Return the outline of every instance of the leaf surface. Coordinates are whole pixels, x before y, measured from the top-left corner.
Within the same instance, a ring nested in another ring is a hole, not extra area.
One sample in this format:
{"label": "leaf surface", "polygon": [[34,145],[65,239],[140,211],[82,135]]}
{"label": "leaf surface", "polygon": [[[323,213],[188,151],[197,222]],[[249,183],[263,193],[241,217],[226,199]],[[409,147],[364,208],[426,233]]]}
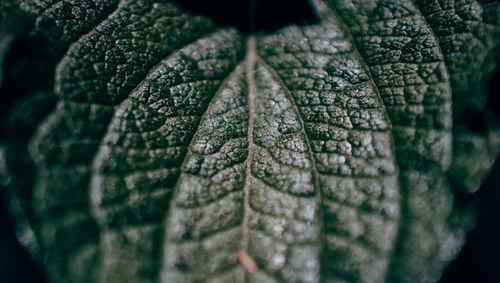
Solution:
{"label": "leaf surface", "polygon": [[[491,74],[500,31],[499,2],[455,1],[344,0],[312,1],[320,22],[303,26],[289,26],[271,33],[245,36],[233,28],[219,27],[205,16],[192,15],[175,3],[146,1],[13,1],[2,8],[24,16],[32,38],[43,38],[54,47],[54,57],[60,58],[55,71],[54,91],[59,99],[55,107],[38,126],[26,122],[27,136],[1,138],[7,150],[17,153],[5,155],[13,176],[12,189],[21,188],[24,193],[11,195],[24,209],[40,261],[51,282],[327,282],[436,281],[464,241],[465,221],[453,192],[473,190],[486,174],[499,146],[497,123],[483,114],[484,131],[476,131],[463,122],[483,108],[486,90],[481,82]],[[33,167],[35,180],[22,183],[22,163]],[[9,120],[11,127],[24,124],[22,117]],[[14,106],[10,116],[18,117],[22,107]],[[54,97],[38,95],[27,104]],[[38,120],[49,110],[48,106],[35,113]],[[23,156],[23,163],[15,160],[16,154]]]}

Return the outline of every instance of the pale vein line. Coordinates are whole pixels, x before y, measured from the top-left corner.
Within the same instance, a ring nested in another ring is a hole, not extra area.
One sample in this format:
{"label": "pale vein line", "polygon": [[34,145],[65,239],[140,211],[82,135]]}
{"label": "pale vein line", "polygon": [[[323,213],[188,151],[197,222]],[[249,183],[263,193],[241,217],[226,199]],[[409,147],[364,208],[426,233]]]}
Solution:
{"label": "pale vein line", "polygon": [[[245,185],[243,191],[244,198],[243,199],[243,217],[241,227],[241,231],[242,235],[240,243],[240,248],[246,252],[248,248],[249,236],[248,224],[250,207],[249,200],[249,195],[250,185],[249,187],[251,172],[251,164],[253,157],[253,153],[255,150],[255,146],[253,140],[253,131],[254,109],[254,103],[256,88],[255,84],[254,69],[257,57],[256,44],[256,40],[253,36],[248,38],[247,43],[247,54],[245,59],[246,65],[246,78],[248,86],[248,102],[247,100],[249,114],[248,135],[249,146],[248,149],[248,154],[246,168],[246,176]],[[236,281],[240,283],[245,282],[245,271],[241,270],[237,275]]]}
{"label": "pale vein line", "polygon": [[[299,121],[301,125],[301,132],[303,133],[305,141],[307,145],[307,151],[310,157],[312,166],[312,171],[314,178],[315,195],[317,207],[318,217],[320,220],[318,224],[319,226],[320,234],[326,235],[325,222],[326,224],[324,208],[323,205],[326,198],[323,194],[320,182],[320,172],[316,165],[316,160],[314,154],[312,150],[311,141],[308,136],[306,130],[306,125],[304,120],[299,109],[296,101],[291,93],[289,88],[278,74],[263,58],[259,56],[258,58],[263,66],[267,66],[270,72],[283,88],[285,91],[285,95],[292,105],[292,109],[296,114]],[[320,239],[320,244],[321,249],[319,257],[320,261],[320,278],[322,278],[323,271],[324,267],[321,263],[321,259],[325,256],[328,246],[324,237]]]}

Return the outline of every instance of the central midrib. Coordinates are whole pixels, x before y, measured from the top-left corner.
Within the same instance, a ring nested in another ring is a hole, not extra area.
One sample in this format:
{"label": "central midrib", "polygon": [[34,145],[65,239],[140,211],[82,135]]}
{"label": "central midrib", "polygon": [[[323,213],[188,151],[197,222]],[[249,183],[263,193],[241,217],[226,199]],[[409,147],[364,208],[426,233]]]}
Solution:
{"label": "central midrib", "polygon": [[[249,236],[248,222],[250,206],[249,201],[249,196],[251,172],[251,163],[253,159],[254,146],[253,136],[254,106],[255,92],[256,92],[254,72],[255,63],[257,58],[256,43],[256,38],[252,36],[247,39],[246,48],[247,46],[247,52],[245,60],[245,71],[248,90],[248,109],[249,115],[248,130],[247,134],[249,143],[248,148],[248,154],[246,162],[245,185],[243,191],[243,215],[241,227],[241,231],[242,235],[239,248],[246,252],[248,248]],[[245,270],[242,270],[237,278],[237,282],[245,282]]]}

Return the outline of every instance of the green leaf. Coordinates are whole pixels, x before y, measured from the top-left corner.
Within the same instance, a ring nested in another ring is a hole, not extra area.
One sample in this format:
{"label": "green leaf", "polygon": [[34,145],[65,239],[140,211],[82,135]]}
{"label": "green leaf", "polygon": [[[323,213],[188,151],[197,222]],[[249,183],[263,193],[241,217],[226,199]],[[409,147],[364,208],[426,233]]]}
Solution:
{"label": "green leaf", "polygon": [[[15,70],[2,87],[11,97],[22,88],[3,123],[1,144],[9,170],[12,213],[21,228],[21,237],[52,282],[380,282],[435,281],[462,246],[473,212],[454,196],[474,191],[491,166],[500,144],[497,122],[483,109],[487,91],[484,83],[496,67],[500,38],[500,3],[495,1],[457,1],[345,0],[311,1],[320,22],[303,26],[290,25],[272,33],[243,34],[233,28],[221,27],[205,16],[193,15],[170,1],[16,1],[2,2],[5,30],[33,45],[36,41],[53,59],[40,70],[55,69],[53,95],[40,84],[19,88],[28,68],[10,63],[22,60],[22,55],[6,52],[5,71]],[[467,121],[481,116],[482,130],[474,130]],[[22,15],[24,28],[12,30],[12,20]],[[255,262],[258,271],[248,267]]]}

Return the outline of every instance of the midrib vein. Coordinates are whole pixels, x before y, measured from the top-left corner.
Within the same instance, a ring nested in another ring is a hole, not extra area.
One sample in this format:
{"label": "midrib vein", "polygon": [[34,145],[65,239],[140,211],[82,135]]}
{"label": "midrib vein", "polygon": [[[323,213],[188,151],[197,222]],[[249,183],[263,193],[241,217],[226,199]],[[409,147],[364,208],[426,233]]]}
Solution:
{"label": "midrib vein", "polygon": [[[249,114],[248,131],[248,140],[249,144],[248,149],[248,154],[246,162],[246,170],[245,185],[243,191],[243,217],[241,227],[241,231],[242,235],[240,244],[240,248],[246,252],[248,248],[249,236],[249,232],[248,223],[250,206],[249,201],[249,196],[251,172],[251,163],[253,159],[253,152],[255,151],[254,147],[253,136],[254,106],[254,102],[256,89],[255,82],[254,71],[255,63],[257,58],[256,45],[256,38],[252,36],[247,39],[247,52],[245,60],[246,65],[245,68],[246,78],[248,90],[248,110]],[[237,282],[241,283],[245,282],[245,272],[244,268],[237,278]]]}

